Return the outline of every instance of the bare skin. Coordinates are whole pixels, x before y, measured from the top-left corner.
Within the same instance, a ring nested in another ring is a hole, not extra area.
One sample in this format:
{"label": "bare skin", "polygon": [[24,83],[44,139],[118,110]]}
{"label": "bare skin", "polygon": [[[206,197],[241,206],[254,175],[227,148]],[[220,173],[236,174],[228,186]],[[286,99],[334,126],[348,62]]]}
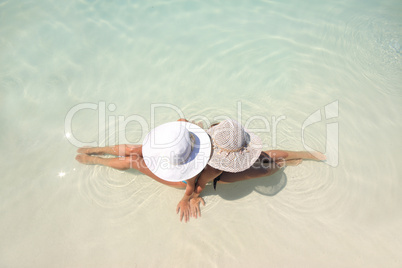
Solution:
{"label": "bare skin", "polygon": [[[178,204],[176,208],[176,213],[180,213],[179,215],[180,221],[185,220],[185,222],[189,221],[190,217],[196,217],[201,216],[200,204],[206,205],[203,199],[200,195],[207,183],[214,180],[217,176],[221,175],[219,183],[229,183],[272,175],[285,166],[294,166],[298,165],[304,160],[310,160],[321,161],[325,160],[325,156],[320,153],[312,153],[303,151],[299,152],[277,150],[273,150],[262,152],[258,160],[248,169],[242,172],[234,173],[224,172],[207,165],[201,173],[190,179],[186,180],[187,184],[182,182],[172,182],[166,181],[158,177],[149,170],[144,161],[142,153],[142,145],[115,145],[117,146],[104,147],[80,148],[76,151],[79,153],[76,157],[77,161],[83,164],[91,164],[108,166],[120,170],[135,169],[159,182],[172,187],[186,189],[183,197]],[[113,158],[103,158],[102,155],[114,155],[119,157]],[[180,119],[178,121],[188,121],[184,119]]]}
{"label": "bare skin", "polygon": [[[300,152],[273,150],[262,152],[258,160],[248,169],[242,172],[234,173],[224,172],[207,165],[201,173],[198,178],[197,184],[195,184],[197,176],[187,180],[187,184],[180,182],[168,182],[158,177],[149,170],[142,157],[142,145],[115,145],[117,146],[105,147],[83,148],[77,150],[78,154],[75,159],[83,164],[94,164],[108,166],[120,170],[135,169],[159,182],[172,187],[179,188],[186,188],[185,194],[177,206],[176,213],[180,213],[179,217],[182,222],[183,218],[187,222],[191,216],[195,218],[201,216],[200,204],[206,205],[205,202],[200,195],[208,182],[212,181],[222,173],[219,183],[229,183],[272,175],[285,166],[293,166],[298,165],[304,160],[311,160],[320,161],[325,160],[325,156],[321,154],[313,155],[308,152]],[[109,158],[98,157],[107,154],[121,157]]]}
{"label": "bare skin", "polygon": [[[117,146],[105,147],[80,148],[76,151],[79,153],[76,157],[76,160],[81,163],[90,165],[93,164],[108,166],[120,170],[135,169],[148,176],[166,185],[178,188],[182,188],[186,187],[186,184],[182,182],[169,182],[161,179],[151,172],[146,165],[142,156],[142,145],[115,145]],[[115,158],[106,158],[95,156],[93,155],[104,155],[106,154],[120,156]]]}
{"label": "bare skin", "polygon": [[200,195],[207,183],[213,181],[217,176],[221,175],[219,183],[231,183],[251,179],[273,175],[275,173],[285,166],[297,166],[304,160],[322,161],[326,159],[325,155],[318,153],[314,155],[306,151],[296,152],[292,151],[270,150],[268,151],[262,152],[258,160],[248,169],[244,171],[236,173],[223,172],[208,165],[206,167],[198,179],[194,193],[190,200],[191,214],[192,217],[196,218],[201,215],[200,208],[200,204],[205,205],[205,202]]}
{"label": "bare skin", "polygon": [[[131,168],[135,169],[159,182],[172,187],[179,188],[186,188],[184,195],[182,199],[177,206],[176,211],[179,215],[180,221],[185,220],[186,223],[190,218],[190,205],[189,201],[194,191],[196,177],[186,180],[187,184],[180,182],[172,182],[166,181],[158,177],[150,171],[146,165],[142,156],[142,145],[115,145],[117,146],[105,147],[81,148],[76,151],[79,153],[76,157],[77,161],[83,164],[95,164],[107,166],[121,170],[126,170]],[[120,156],[115,158],[106,158],[95,156],[93,155],[104,155],[106,154]]]}

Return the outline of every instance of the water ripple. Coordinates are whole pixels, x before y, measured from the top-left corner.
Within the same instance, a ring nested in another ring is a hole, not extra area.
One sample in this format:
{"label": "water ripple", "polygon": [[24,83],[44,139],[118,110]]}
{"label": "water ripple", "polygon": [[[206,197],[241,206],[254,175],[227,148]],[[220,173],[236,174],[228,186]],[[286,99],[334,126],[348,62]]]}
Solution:
{"label": "water ripple", "polygon": [[398,25],[389,21],[384,18],[369,17],[363,16],[357,16],[348,22],[345,32],[345,48],[345,52],[359,64],[363,70],[364,77],[370,81],[381,93],[402,96],[401,84],[402,62],[402,57],[400,47],[402,40],[402,33],[396,29],[401,29],[401,25]]}

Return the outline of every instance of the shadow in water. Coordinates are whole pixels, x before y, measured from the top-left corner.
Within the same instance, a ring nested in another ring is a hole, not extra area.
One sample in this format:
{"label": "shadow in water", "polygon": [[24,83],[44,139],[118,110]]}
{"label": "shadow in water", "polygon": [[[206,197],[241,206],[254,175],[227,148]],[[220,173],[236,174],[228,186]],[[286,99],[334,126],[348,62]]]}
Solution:
{"label": "shadow in water", "polygon": [[202,196],[218,195],[226,200],[234,200],[242,198],[248,195],[254,191],[258,192],[260,194],[268,196],[273,196],[277,194],[285,187],[287,183],[287,179],[286,175],[282,170],[270,176],[247,180],[233,183],[225,184],[217,184],[217,191],[214,190],[212,185],[207,185],[202,194]]}
{"label": "shadow in water", "polygon": [[[287,178],[285,173],[282,170],[270,176],[247,180],[233,183],[223,184],[217,184],[217,191],[214,190],[212,184],[207,185],[203,192],[202,192],[201,196],[207,196],[218,195],[226,200],[236,200],[244,197],[248,195],[254,191],[262,195],[273,196],[279,193],[286,186],[287,182]],[[138,171],[134,169],[124,171],[136,175],[143,174]]]}

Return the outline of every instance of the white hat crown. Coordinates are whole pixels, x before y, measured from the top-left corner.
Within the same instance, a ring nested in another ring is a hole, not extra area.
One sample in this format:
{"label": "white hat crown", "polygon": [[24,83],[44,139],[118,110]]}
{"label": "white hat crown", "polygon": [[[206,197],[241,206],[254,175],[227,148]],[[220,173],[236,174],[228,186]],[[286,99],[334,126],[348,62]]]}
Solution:
{"label": "white hat crown", "polygon": [[171,165],[178,165],[182,164],[187,161],[190,155],[193,148],[194,140],[191,136],[191,133],[184,127],[180,128],[171,128],[164,130],[163,128],[160,132],[155,132],[151,137],[151,146],[153,146],[160,149],[159,156],[167,158]]}
{"label": "white hat crown", "polygon": [[189,179],[200,173],[207,164],[211,154],[211,142],[209,137],[205,130],[194,124],[187,122],[169,122],[152,129],[147,135],[144,140],[142,148],[143,159],[146,165],[153,174],[162,179],[168,181],[175,182]]}

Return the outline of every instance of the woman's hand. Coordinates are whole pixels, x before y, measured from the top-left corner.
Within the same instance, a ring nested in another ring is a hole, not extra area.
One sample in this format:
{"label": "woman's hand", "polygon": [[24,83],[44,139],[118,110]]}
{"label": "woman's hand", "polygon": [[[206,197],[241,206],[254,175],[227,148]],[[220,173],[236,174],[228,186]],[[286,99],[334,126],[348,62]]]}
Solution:
{"label": "woman's hand", "polygon": [[204,207],[205,205],[205,203],[202,197],[197,197],[190,199],[191,216],[195,218],[197,218],[199,216],[201,217],[200,203],[202,203]]}
{"label": "woman's hand", "polygon": [[180,211],[179,219],[180,217],[180,221],[182,221],[184,216],[185,222],[188,222],[190,217],[190,202],[187,200],[181,200],[178,204],[176,209],[176,213],[179,213]]}

